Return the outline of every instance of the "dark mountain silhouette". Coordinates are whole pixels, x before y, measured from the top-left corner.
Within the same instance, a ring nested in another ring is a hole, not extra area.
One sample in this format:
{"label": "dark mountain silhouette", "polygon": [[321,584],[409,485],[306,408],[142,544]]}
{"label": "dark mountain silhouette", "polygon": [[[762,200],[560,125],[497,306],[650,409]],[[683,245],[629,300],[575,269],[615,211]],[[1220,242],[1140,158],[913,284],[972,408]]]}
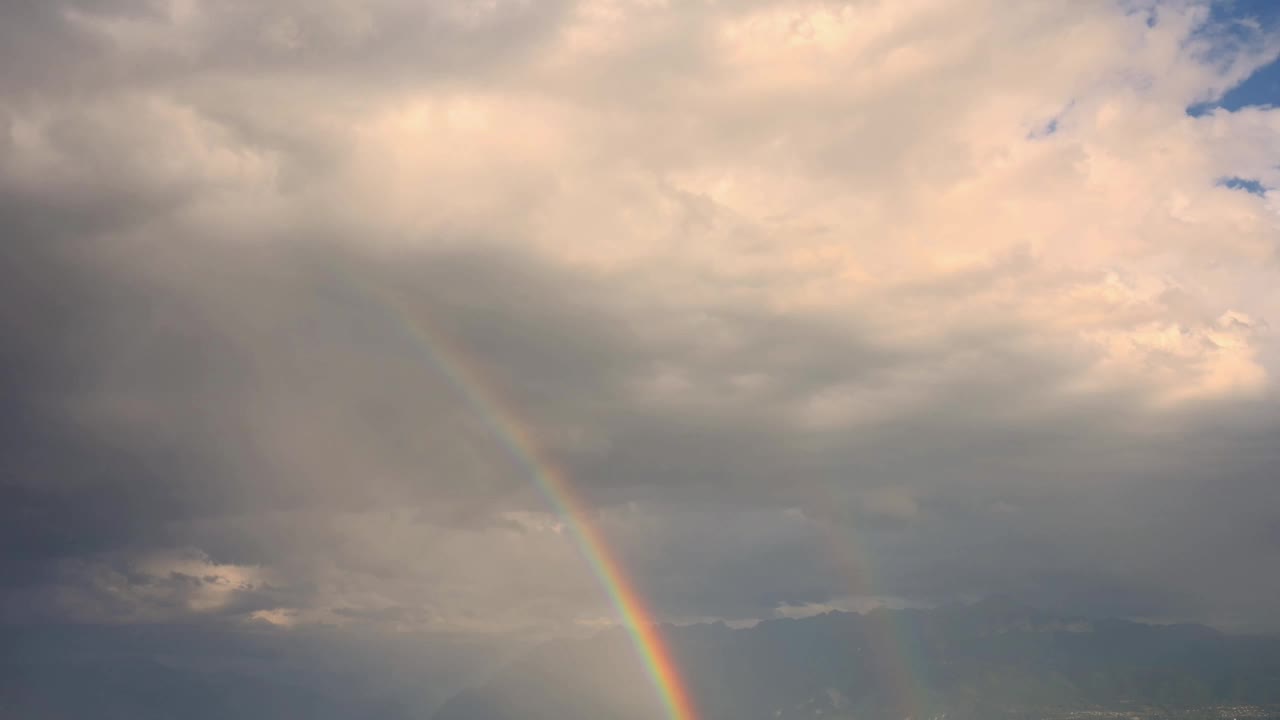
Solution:
{"label": "dark mountain silhouette", "polygon": [[[1270,712],[1266,707],[1280,703],[1280,639],[1228,635],[1200,625],[1160,625],[1064,616],[997,599],[972,605],[923,610],[877,610],[864,614],[835,612],[803,619],[771,620],[737,631],[721,624],[664,628],[704,720],[814,718],[1041,717],[1076,711],[1125,711],[1126,716],[1168,716],[1211,706],[1254,706],[1206,711],[1211,716]],[[540,647],[481,687],[458,694],[437,713],[435,720],[580,720],[600,718],[662,718],[662,713],[637,654],[622,631],[610,631],[586,640],[563,641]]]}
{"label": "dark mountain silhouette", "polygon": [[0,720],[173,720],[278,720],[298,718],[309,720],[423,720],[469,678],[494,664],[500,656],[495,649],[477,642],[450,643],[444,638],[415,634],[370,633],[360,636],[316,627],[285,631],[269,628],[241,628],[210,625],[134,625],[112,626],[60,625],[0,626]]}

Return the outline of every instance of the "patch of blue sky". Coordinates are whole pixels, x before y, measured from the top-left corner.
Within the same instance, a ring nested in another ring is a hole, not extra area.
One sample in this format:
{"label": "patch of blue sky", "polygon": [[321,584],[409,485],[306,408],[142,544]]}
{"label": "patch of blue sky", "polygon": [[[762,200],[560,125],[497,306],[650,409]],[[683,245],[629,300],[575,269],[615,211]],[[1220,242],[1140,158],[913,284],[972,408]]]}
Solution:
{"label": "patch of blue sky", "polygon": [[1040,126],[1034,128],[1028,133],[1027,138],[1033,140],[1044,139],[1056,133],[1059,129],[1065,117],[1075,104],[1074,100],[1067,104],[1063,109]]}
{"label": "patch of blue sky", "polygon": [[[1280,43],[1280,0],[1216,0],[1209,4],[1209,18],[1194,39],[1208,42],[1209,49],[1208,60],[1228,63],[1244,50]],[[1187,114],[1198,117],[1219,109],[1230,111],[1252,106],[1280,106],[1280,58],[1273,57],[1271,61],[1255,69],[1253,73],[1219,97],[1191,105],[1187,109]]]}
{"label": "patch of blue sky", "polygon": [[1216,184],[1219,186],[1234,190],[1238,190],[1259,196],[1265,196],[1267,192],[1267,188],[1258,180],[1233,176],[1220,178]]}
{"label": "patch of blue sky", "polygon": [[1154,27],[1157,22],[1157,11],[1160,0],[1116,0],[1116,4],[1128,15],[1133,16],[1144,16],[1147,27]]}

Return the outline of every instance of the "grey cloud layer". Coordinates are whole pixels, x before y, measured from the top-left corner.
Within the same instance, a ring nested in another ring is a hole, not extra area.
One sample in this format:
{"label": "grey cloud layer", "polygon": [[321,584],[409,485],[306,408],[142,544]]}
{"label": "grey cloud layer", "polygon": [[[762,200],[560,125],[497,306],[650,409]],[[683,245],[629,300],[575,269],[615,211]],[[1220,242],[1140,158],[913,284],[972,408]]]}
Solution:
{"label": "grey cloud layer", "polygon": [[[1196,12],[1171,3],[1152,29],[1097,2],[1069,17],[879,4],[662,9],[621,3],[468,5],[334,2],[328,5],[18,3],[6,9],[7,59],[39,71],[4,74],[0,216],[5,228],[0,382],[9,410],[3,421],[3,613],[11,621],[324,623],[475,632],[592,626],[610,613],[554,514],[417,337],[420,322],[452,339],[563,466],[653,603],[670,619],[767,617],[781,606],[851,603],[873,596],[923,604],[997,592],[1079,609],[1275,628],[1277,533],[1275,361],[1274,210],[1269,201],[1211,185],[1222,171],[1270,173],[1241,146],[1276,136],[1274,111],[1191,120],[1181,108],[1260,62],[1275,44],[1261,37],[1224,70],[1196,59]],[[1019,38],[1072,52],[1042,80],[1008,68],[1002,48]],[[1054,136],[1028,139],[1018,122],[1064,113]],[[1142,38],[1148,50],[1115,53],[1114,39]]]}

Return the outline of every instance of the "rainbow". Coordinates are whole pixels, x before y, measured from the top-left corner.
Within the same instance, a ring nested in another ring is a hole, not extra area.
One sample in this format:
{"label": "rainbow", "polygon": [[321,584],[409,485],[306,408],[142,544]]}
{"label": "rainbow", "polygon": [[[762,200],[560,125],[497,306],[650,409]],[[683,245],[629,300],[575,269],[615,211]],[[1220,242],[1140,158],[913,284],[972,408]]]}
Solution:
{"label": "rainbow", "polygon": [[540,447],[517,411],[481,373],[461,348],[431,323],[421,311],[415,312],[390,293],[370,284],[362,283],[361,287],[397,320],[397,325],[421,356],[453,386],[477,415],[486,423],[505,450],[520,466],[563,521],[571,539],[606,593],[640,658],[669,720],[698,720],[694,705],[670,650],[657,626],[654,616],[592,518],[586,504],[580,499],[568,477]]}
{"label": "rainbow", "polygon": [[[923,676],[914,645],[900,626],[896,614],[873,612],[862,613],[865,624],[869,653],[877,665],[876,675],[883,683],[881,687],[886,699],[908,720],[922,720],[936,716]],[[834,528],[827,528],[827,546],[832,560],[841,574],[851,580],[849,588],[852,595],[871,595],[876,572],[874,559],[865,544],[856,538],[851,527],[846,527],[838,537]],[[834,505],[838,502],[833,491],[829,498]]]}

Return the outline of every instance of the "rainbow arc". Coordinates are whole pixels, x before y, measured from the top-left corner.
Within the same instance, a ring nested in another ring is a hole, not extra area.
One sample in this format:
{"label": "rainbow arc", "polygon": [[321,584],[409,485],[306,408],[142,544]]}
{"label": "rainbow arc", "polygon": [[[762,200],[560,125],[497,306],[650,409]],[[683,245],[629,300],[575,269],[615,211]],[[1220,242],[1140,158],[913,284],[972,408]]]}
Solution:
{"label": "rainbow arc", "polygon": [[642,661],[649,679],[660,699],[668,720],[697,720],[693,702],[669,647],[661,634],[655,618],[566,474],[541,448],[523,418],[458,346],[434,326],[424,314],[412,310],[396,297],[376,287],[365,286],[368,296],[394,316],[401,331],[427,363],[452,385],[476,415],[484,421],[494,436],[563,520],[570,537],[608,597]]}

